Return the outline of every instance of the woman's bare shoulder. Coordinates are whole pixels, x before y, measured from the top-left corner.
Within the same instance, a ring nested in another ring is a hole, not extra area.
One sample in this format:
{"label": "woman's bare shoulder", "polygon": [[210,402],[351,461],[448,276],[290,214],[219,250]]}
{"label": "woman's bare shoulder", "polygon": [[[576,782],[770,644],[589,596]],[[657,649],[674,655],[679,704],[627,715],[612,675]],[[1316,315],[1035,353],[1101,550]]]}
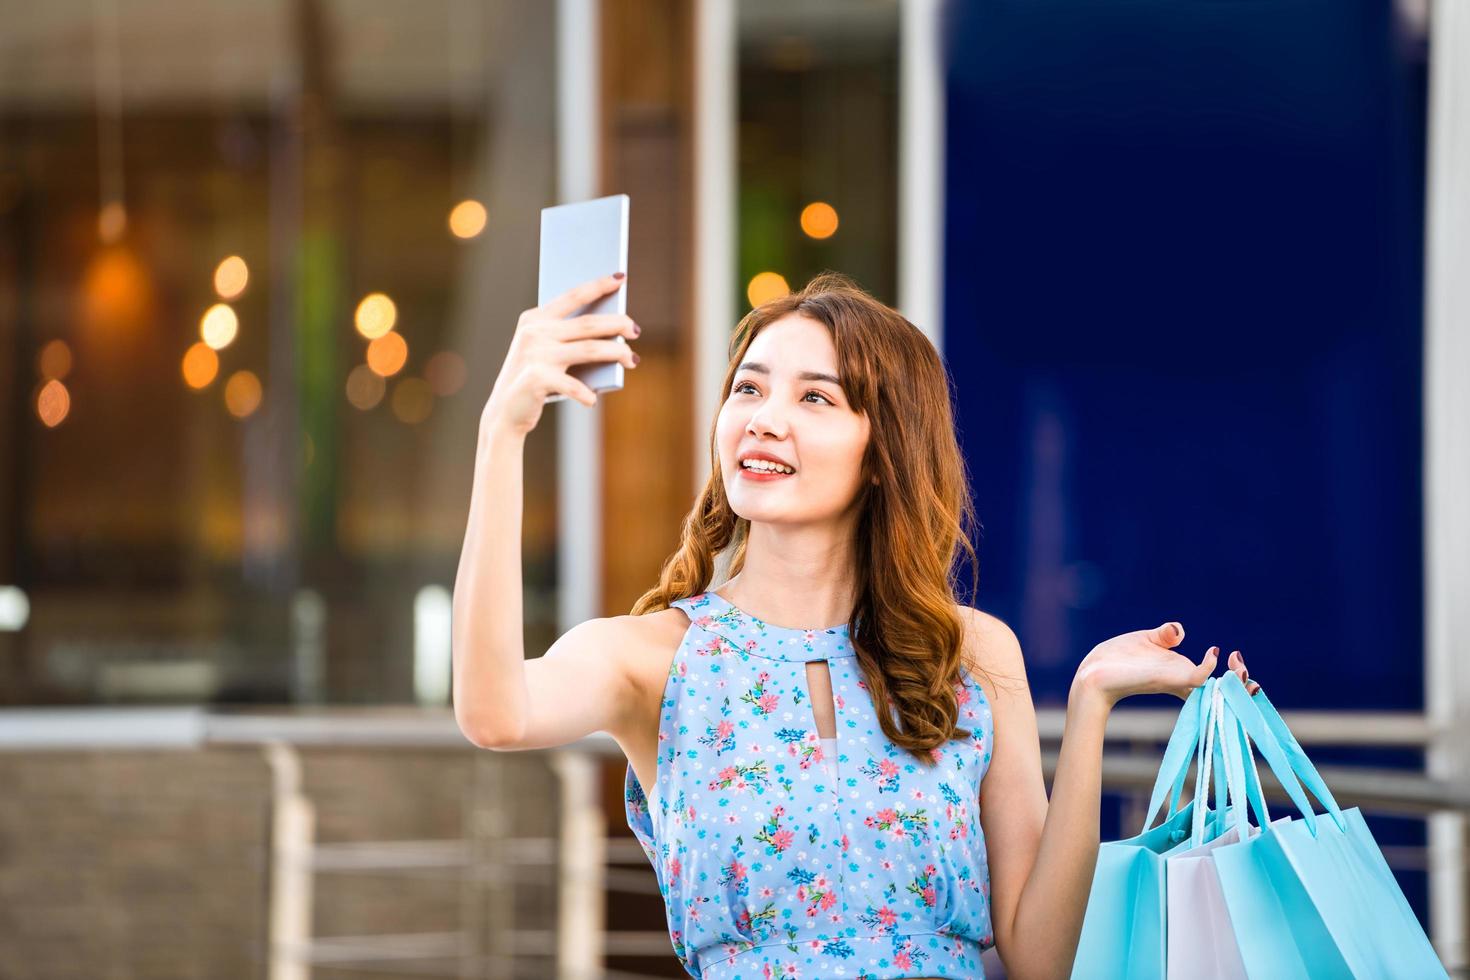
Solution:
{"label": "woman's bare shoulder", "polygon": [[1019,642],[1013,630],[1005,621],[987,612],[961,604],[956,604],[956,610],[966,628],[966,638],[963,648],[963,659],[966,666],[972,673],[977,670],[1011,676],[1024,671]]}
{"label": "woman's bare shoulder", "polygon": [[664,680],[679,646],[690,625],[690,620],[680,608],[670,607],[663,610],[636,615],[623,615],[609,618],[608,623],[626,639],[623,648],[628,654],[626,661],[627,668],[640,690],[662,692]]}

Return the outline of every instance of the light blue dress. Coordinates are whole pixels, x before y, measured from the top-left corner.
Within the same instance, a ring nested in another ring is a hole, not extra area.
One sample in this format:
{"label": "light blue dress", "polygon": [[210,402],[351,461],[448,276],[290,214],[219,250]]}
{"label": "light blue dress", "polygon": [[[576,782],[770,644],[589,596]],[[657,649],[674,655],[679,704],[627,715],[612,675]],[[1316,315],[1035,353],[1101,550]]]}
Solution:
{"label": "light blue dress", "polygon": [[[665,905],[673,949],[690,975],[708,980],[764,980],[775,977],[893,980],[924,977],[982,978],[981,952],[993,946],[987,853],[979,819],[979,790],[991,756],[993,724],[989,700],[967,670],[957,686],[961,726],[972,733],[939,746],[923,763],[885,738],[846,627],[801,629],[768,625],[711,591],[672,602],[692,620],[670,667],[662,702],[655,789],[647,796],[630,764],[625,775],[625,816],[654,868]],[[806,681],[806,662],[829,663],[836,728],[836,760],[824,759]]]}

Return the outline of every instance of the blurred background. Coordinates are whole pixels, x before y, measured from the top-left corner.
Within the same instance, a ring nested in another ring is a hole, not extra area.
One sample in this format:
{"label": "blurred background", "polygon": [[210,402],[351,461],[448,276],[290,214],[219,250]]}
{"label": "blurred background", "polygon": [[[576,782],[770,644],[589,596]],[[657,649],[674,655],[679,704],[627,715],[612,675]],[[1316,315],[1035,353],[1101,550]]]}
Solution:
{"label": "blurred background", "polygon": [[[620,192],[632,197],[628,299],[642,361],[624,393],[551,407],[527,442],[524,534],[526,649],[535,657],[578,621],[627,612],[671,551],[704,470],[730,332],[744,311],[828,268],[848,273],[927,332],[948,362],[981,524],[979,606],[1010,623],[1025,648],[1050,782],[1072,670],[1099,639],[1175,617],[1187,625],[1186,653],[1239,649],[1345,806],[1358,805],[1452,974],[1469,976],[1466,834],[1470,782],[1470,7],[1452,0],[1089,3],[1078,0],[62,0],[0,6],[0,977],[679,977],[653,872],[624,820],[624,758],[605,736],[546,752],[480,752],[459,735],[449,706],[449,605],[467,518],[478,421],[521,310],[534,305],[540,208]],[[1129,698],[1109,721],[1102,838],[1136,833],[1178,701]]]}

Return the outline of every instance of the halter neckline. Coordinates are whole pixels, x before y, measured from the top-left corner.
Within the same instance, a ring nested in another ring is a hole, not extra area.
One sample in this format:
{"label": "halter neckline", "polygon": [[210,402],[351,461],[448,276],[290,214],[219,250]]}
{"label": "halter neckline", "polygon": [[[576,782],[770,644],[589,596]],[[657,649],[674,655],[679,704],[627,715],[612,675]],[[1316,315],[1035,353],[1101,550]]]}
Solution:
{"label": "halter neckline", "polygon": [[827,627],[794,628],[770,624],[738,607],[716,592],[709,590],[671,603],[685,610],[693,624],[723,637],[751,656],[801,662],[851,657],[856,655],[849,639],[848,623]]}

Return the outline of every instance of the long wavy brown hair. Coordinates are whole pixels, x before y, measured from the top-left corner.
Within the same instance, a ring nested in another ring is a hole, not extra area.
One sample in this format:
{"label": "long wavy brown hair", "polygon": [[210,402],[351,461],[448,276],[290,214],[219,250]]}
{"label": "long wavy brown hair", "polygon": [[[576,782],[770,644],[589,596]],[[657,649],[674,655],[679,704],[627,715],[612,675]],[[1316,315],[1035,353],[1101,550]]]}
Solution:
{"label": "long wavy brown hair", "polygon": [[[972,735],[957,724],[959,709],[955,686],[960,682],[965,626],[956,608],[954,569],[961,551],[969,557],[972,596],[978,584],[978,560],[966,530],[976,524],[964,459],[957,442],[949,377],[934,344],[912,323],[841,273],[824,271],[800,290],[768,301],[744,315],[733,335],[721,402],[730,395],[734,375],[753,339],[766,325],[795,313],[822,323],[832,332],[844,392],[854,410],[870,418],[870,438],[864,455],[859,519],[855,529],[857,598],[848,627],[857,658],[875,705],[890,705],[876,712],[884,735],[922,760],[951,738]],[[732,511],[725,493],[714,426],[710,434],[711,474],[682,526],[681,545],[664,563],[658,584],[638,598],[631,611],[634,616],[666,609],[672,601],[710,589],[716,555],[733,546],[729,569],[732,576],[742,568],[750,522]]]}

